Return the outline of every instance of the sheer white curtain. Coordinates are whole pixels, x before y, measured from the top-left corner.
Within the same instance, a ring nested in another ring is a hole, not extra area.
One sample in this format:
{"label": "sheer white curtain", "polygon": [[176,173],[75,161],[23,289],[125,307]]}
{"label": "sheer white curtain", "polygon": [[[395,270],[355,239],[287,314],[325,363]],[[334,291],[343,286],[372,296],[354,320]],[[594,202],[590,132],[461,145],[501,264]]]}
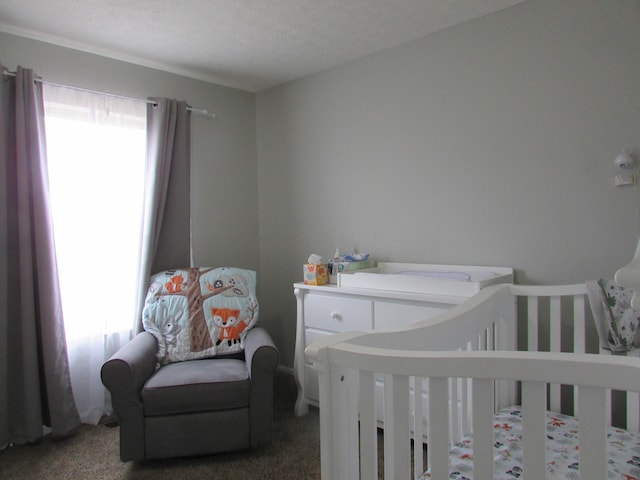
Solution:
{"label": "sheer white curtain", "polygon": [[146,104],[142,102],[45,84],[44,93],[46,130],[53,220],[72,386],[76,403],[83,422],[96,424],[104,413],[110,413],[109,399],[100,379],[100,369],[104,361],[130,339],[132,334],[132,317],[136,309],[136,294],[138,286],[139,247],[144,189],[146,137]]}

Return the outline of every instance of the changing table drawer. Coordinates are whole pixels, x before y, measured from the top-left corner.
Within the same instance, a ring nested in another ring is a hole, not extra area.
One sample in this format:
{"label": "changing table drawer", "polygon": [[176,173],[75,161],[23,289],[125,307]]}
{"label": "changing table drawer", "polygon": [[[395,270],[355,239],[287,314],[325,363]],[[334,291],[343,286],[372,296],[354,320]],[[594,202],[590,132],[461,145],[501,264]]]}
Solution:
{"label": "changing table drawer", "polygon": [[369,299],[362,299],[342,298],[334,296],[307,294],[304,304],[304,322],[306,326],[334,332],[341,332],[357,330],[369,330],[373,328],[373,302]]}
{"label": "changing table drawer", "polygon": [[375,329],[397,328],[406,326],[416,322],[432,318],[448,310],[450,306],[414,302],[386,301],[376,300],[374,308],[374,325]]}
{"label": "changing table drawer", "polygon": [[298,389],[298,396],[295,407],[296,415],[304,415],[308,410],[308,405],[319,406],[318,394],[319,390],[318,379],[319,375],[314,364],[305,358],[305,350],[309,345],[322,338],[336,334],[356,331],[363,332],[407,325],[413,322],[430,318],[464,301],[466,297],[458,297],[367,289],[349,289],[331,285],[318,286],[296,283],[294,287],[297,307],[297,324],[294,363],[294,373]]}

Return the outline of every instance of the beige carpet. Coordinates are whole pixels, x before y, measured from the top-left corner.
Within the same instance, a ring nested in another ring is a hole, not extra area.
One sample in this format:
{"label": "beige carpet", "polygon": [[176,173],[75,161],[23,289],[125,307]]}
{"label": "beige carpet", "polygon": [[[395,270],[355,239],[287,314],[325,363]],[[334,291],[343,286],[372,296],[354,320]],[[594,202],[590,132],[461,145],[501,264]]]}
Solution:
{"label": "beige carpet", "polygon": [[120,462],[118,454],[118,427],[96,426],[83,426],[67,439],[55,441],[47,438],[34,445],[14,446],[0,453],[0,479],[23,480],[47,479],[62,480],[102,480],[123,479],[176,480],[205,479],[209,480],[296,479],[320,479],[320,459],[318,409],[312,408],[306,417],[296,417],[293,413],[296,391],[292,376],[278,373],[275,379],[274,434],[272,444],[258,449],[226,454],[220,454],[203,457],[144,462]]}

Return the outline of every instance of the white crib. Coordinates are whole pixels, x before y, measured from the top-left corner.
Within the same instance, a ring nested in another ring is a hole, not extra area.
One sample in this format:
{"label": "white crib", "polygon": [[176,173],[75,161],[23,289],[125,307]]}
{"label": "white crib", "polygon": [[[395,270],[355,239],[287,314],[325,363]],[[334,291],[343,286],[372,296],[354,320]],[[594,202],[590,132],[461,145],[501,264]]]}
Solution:
{"label": "white crib", "polygon": [[[639,430],[640,360],[631,356],[600,355],[596,331],[592,321],[584,284],[551,287],[505,284],[487,287],[464,303],[435,318],[398,330],[338,334],[316,342],[306,349],[306,358],[318,369],[320,386],[321,464],[322,479],[378,479],[379,446],[383,449],[384,479],[420,478],[424,471],[423,443],[427,445],[427,462],[431,479],[449,479],[449,453],[451,445],[473,432],[473,479],[480,480],[494,479],[493,416],[499,408],[510,405],[522,405],[523,479],[545,479],[548,467],[545,460],[545,414],[547,410],[572,414],[579,418],[579,473],[582,480],[602,480],[607,478],[606,427],[612,422],[611,391],[628,391],[627,398],[614,397],[615,413],[626,405],[626,418],[621,421],[630,432]],[[376,405],[375,388],[384,390],[383,405]],[[378,429],[384,426],[383,445],[378,446]]]}

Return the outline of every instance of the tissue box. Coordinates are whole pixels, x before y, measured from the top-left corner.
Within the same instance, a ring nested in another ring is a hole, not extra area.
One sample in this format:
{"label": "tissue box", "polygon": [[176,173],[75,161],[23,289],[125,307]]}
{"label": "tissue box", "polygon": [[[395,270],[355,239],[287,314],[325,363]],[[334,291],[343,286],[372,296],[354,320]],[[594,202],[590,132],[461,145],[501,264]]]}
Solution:
{"label": "tissue box", "polygon": [[328,283],[329,277],[327,264],[303,264],[304,284],[315,285],[322,285]]}

